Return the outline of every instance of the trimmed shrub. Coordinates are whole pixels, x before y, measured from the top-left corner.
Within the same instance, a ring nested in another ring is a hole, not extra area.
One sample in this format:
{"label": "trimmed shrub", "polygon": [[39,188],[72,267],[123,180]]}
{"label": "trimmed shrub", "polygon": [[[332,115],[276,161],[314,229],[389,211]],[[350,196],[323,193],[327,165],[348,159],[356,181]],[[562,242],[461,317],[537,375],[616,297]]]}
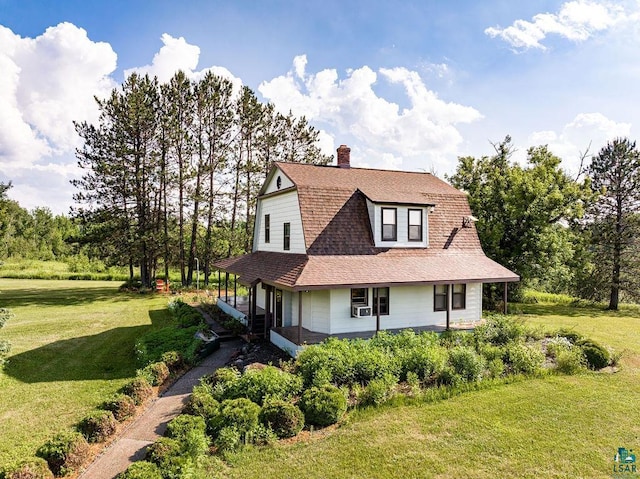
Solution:
{"label": "trimmed shrub", "polygon": [[306,390],[303,394],[300,401],[300,407],[304,414],[306,423],[321,426],[327,426],[338,422],[346,411],[347,407],[347,401],[345,396],[341,390],[332,385],[326,385],[321,387],[313,387]]}
{"label": "trimmed shrub", "polygon": [[207,385],[198,385],[193,388],[193,390],[183,411],[186,414],[202,417],[207,423],[211,418],[215,418],[219,414],[220,405],[218,401],[214,399],[211,393],[211,388]]}
{"label": "trimmed shrub", "polygon": [[44,459],[55,476],[64,476],[78,469],[85,461],[88,457],[89,445],[83,435],[78,432],[59,433],[41,446],[36,453],[37,456]]}
{"label": "trimmed shrub", "polygon": [[448,350],[441,345],[435,344],[423,348],[418,346],[399,353],[398,358],[400,370],[400,378],[405,379],[409,372],[415,373],[421,381],[428,383],[435,382],[444,370],[448,361]]}
{"label": "trimmed shrub", "polygon": [[505,372],[505,365],[502,359],[497,358],[490,360],[487,364],[487,369],[491,378],[498,378],[502,376]]}
{"label": "trimmed shrub", "polygon": [[611,356],[608,350],[594,341],[584,339],[586,340],[581,340],[576,343],[581,349],[587,363],[587,365],[590,369],[595,370],[601,369],[609,365],[611,360]]}
{"label": "trimmed shrub", "polygon": [[485,363],[484,358],[468,347],[464,346],[455,346],[449,353],[449,362],[456,374],[460,376],[463,381],[470,382],[475,382],[481,380],[483,374],[485,369]]}
{"label": "trimmed shrub", "polygon": [[239,398],[226,400],[221,403],[220,412],[216,419],[212,429],[216,431],[219,431],[226,427],[235,428],[241,435],[245,437],[256,429],[259,421],[260,406],[246,398]]}
{"label": "trimmed shrub", "polygon": [[586,360],[581,349],[579,348],[572,348],[570,349],[560,350],[555,357],[556,361],[556,370],[564,374],[570,375],[577,374],[585,368]]}
{"label": "trimmed shrub", "polygon": [[146,460],[156,465],[163,470],[172,469],[174,464],[181,454],[181,445],[179,440],[167,437],[162,437],[157,440],[146,449]]}
{"label": "trimmed shrub", "polygon": [[298,376],[284,371],[274,366],[267,366],[261,369],[250,369],[246,370],[233,386],[225,390],[225,395],[224,399],[229,399],[245,397],[257,404],[262,405],[266,399],[270,398],[286,400],[298,394],[302,388],[302,378]]}
{"label": "trimmed shrub", "polygon": [[138,376],[123,386],[122,393],[130,396],[133,400],[136,406],[138,406],[148,399],[153,396],[153,390],[150,384],[144,377]]}
{"label": "trimmed shrub", "polygon": [[78,426],[79,431],[84,435],[88,442],[93,443],[103,442],[116,432],[117,423],[112,412],[110,411],[97,411],[83,418],[80,422]]}
{"label": "trimmed shrub", "polygon": [[4,469],[4,471],[0,471],[0,476],[4,479],[53,479],[54,475],[49,468],[47,462],[41,458],[37,457],[35,458],[30,458],[19,462],[18,464],[10,466]]}
{"label": "trimmed shrub", "polygon": [[185,414],[181,414],[172,420],[167,424],[166,436],[180,441],[187,437],[190,433],[194,431],[198,434],[205,434],[206,426],[204,419],[202,417],[189,415]]}
{"label": "trimmed shrub", "polygon": [[132,464],[123,472],[116,476],[116,479],[163,479],[163,475],[157,465],[146,461],[139,461]]}
{"label": "trimmed shrub", "polygon": [[278,438],[287,438],[296,436],[302,429],[304,425],[304,414],[298,407],[286,401],[280,400],[269,400],[262,408],[259,415],[260,421],[266,426],[272,429]]}
{"label": "trimmed shrub", "polygon": [[123,394],[119,394],[114,397],[103,404],[103,409],[112,412],[114,417],[117,421],[121,422],[134,415],[136,410],[136,406],[134,400],[130,396]]}
{"label": "trimmed shrub", "polygon": [[387,401],[392,397],[394,389],[398,382],[397,377],[391,374],[387,374],[381,378],[372,379],[365,387],[360,397],[360,403],[367,405],[379,405]]}
{"label": "trimmed shrub", "polygon": [[533,374],[541,368],[544,362],[545,357],[541,350],[534,346],[529,346],[522,343],[512,343],[507,346],[505,354],[505,361],[513,373]]}
{"label": "trimmed shrub", "polygon": [[137,371],[137,375],[143,377],[153,386],[159,386],[163,384],[169,377],[170,373],[168,366],[164,362],[160,361],[158,362],[152,363],[146,366],[142,369]]}
{"label": "trimmed shrub", "polygon": [[182,358],[179,352],[175,351],[167,351],[160,356],[160,361],[165,363],[169,369],[170,373],[174,374],[180,370],[184,367],[184,363]]}
{"label": "trimmed shrub", "polygon": [[212,389],[212,394],[215,399],[219,401],[235,396],[235,388],[241,376],[240,372],[237,369],[229,367],[224,367],[216,370],[213,375],[203,379],[204,383],[210,385]]}

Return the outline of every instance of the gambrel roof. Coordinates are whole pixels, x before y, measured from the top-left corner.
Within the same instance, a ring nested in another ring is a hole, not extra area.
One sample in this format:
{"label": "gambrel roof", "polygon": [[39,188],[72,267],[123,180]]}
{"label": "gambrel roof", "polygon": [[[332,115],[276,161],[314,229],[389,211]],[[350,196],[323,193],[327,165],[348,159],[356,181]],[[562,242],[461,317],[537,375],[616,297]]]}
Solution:
{"label": "gambrel roof", "polygon": [[[215,266],[238,275],[241,282],[251,284],[261,281],[296,291],[365,285],[380,286],[407,284],[432,284],[462,282],[486,282],[519,281],[517,275],[485,256],[473,223],[463,227],[463,219],[472,214],[465,194],[429,173],[335,167],[276,162],[273,167],[260,194],[267,195],[266,186],[275,174],[283,174],[295,185],[288,190],[297,192],[306,250],[306,254],[297,254],[257,251],[239,258],[231,258],[217,262]],[[376,204],[433,207],[428,216],[429,248],[375,247],[366,200]]]}

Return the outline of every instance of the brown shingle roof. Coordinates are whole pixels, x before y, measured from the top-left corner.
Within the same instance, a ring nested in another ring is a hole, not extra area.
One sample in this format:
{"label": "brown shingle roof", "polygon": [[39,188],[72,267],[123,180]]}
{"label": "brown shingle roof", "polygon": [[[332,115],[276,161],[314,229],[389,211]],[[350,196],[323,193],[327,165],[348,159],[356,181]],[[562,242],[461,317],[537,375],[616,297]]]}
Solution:
{"label": "brown shingle roof", "polygon": [[[474,224],[464,229],[461,222],[471,211],[465,194],[430,174],[368,169],[325,167],[288,163],[275,163],[277,167],[294,183],[297,190],[307,251],[307,255],[258,251],[246,256],[219,261],[215,266],[239,275],[241,281],[246,284],[262,281],[298,290],[361,285],[426,284],[447,282],[500,281],[517,281],[519,276],[484,256]],[[434,211],[428,215],[429,248],[375,248],[367,208],[367,198],[374,202],[422,205],[435,205]]]}

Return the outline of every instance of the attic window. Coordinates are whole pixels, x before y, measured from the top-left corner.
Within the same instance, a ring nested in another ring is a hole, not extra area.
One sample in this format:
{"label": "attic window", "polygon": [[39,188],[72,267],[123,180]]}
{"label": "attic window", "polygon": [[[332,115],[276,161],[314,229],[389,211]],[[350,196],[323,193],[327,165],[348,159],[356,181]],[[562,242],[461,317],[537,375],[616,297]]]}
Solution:
{"label": "attic window", "polygon": [[284,237],[283,248],[285,250],[290,250],[290,223],[286,222],[288,223],[284,223],[284,230],[283,239]]}
{"label": "attic window", "polygon": [[397,208],[382,208],[382,241],[397,241]]}
{"label": "attic window", "polygon": [[276,183],[277,189],[280,189],[282,185],[282,180],[280,176],[278,176],[276,180]]}

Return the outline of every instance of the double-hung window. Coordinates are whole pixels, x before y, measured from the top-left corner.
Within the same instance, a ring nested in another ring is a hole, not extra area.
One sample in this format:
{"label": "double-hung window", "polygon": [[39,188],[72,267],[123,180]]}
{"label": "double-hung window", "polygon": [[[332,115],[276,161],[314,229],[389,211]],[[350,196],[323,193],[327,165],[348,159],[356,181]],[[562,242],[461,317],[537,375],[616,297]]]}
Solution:
{"label": "double-hung window", "polygon": [[382,241],[397,241],[397,208],[381,208],[382,218]]}
{"label": "double-hung window", "polygon": [[373,314],[377,316],[378,308],[378,300],[380,304],[380,315],[389,315],[389,287],[383,288],[373,288]]}
{"label": "double-hung window", "polygon": [[351,306],[357,306],[368,305],[368,288],[351,288]]}
{"label": "double-hung window", "polygon": [[434,311],[446,311],[448,304],[448,285],[434,285]]}
{"label": "double-hung window", "polygon": [[452,309],[456,310],[465,309],[466,307],[466,284],[454,284],[452,292]]}
{"label": "double-hung window", "polygon": [[265,243],[270,243],[270,214],[265,214],[264,221],[264,239]]}
{"label": "double-hung window", "polygon": [[423,213],[421,209],[408,209],[408,241],[413,242],[421,242],[423,238]]}
{"label": "double-hung window", "polygon": [[290,250],[290,223],[286,222],[288,223],[284,223],[284,237],[283,235],[284,240],[283,245],[283,249],[286,251]]}

